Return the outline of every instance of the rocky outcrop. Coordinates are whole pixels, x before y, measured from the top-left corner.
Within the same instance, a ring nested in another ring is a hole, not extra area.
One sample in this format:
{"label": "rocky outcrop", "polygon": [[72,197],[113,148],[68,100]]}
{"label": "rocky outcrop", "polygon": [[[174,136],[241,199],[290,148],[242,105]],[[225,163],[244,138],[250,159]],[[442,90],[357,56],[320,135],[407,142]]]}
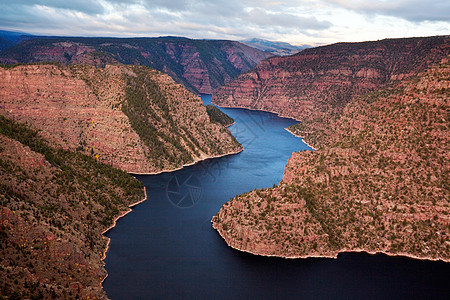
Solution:
{"label": "rocky outcrop", "polygon": [[178,168],[205,158],[219,156],[240,151],[241,147],[227,129],[218,124],[210,122],[205,107],[200,99],[175,82],[167,75],[146,67],[115,65],[107,65],[103,68],[83,65],[60,66],[52,65],[27,65],[11,68],[0,68],[0,114],[29,125],[40,131],[40,135],[55,145],[66,149],[75,150],[92,156],[101,161],[112,165],[128,172],[139,173],[154,173]]}
{"label": "rocky outcrop", "polygon": [[439,63],[441,59],[450,53],[450,38],[446,36],[438,37],[400,39],[390,39],[372,42],[356,43],[341,43],[321,47],[306,49],[295,55],[287,57],[274,57],[263,61],[254,69],[240,76],[219,90],[213,96],[213,103],[226,107],[240,107],[265,110],[273,112],[300,120],[311,119],[333,110],[339,112],[353,98],[381,88],[416,74],[431,64]]}
{"label": "rocky outcrop", "polygon": [[450,69],[449,58],[444,58],[440,65],[432,67],[426,72],[385,89],[352,99],[343,109],[341,115],[325,114],[302,125],[300,134],[314,140],[314,144],[319,150],[293,153],[286,167],[282,181],[278,187],[252,191],[236,197],[225,204],[213,219],[213,226],[230,246],[239,250],[261,255],[295,258],[316,256],[323,257],[336,257],[338,253],[351,251],[380,252],[390,255],[402,255],[422,259],[450,261],[450,219],[448,179],[449,161],[448,147],[450,140],[448,116],[450,92]]}
{"label": "rocky outcrop", "polygon": [[258,62],[270,56],[270,54],[237,42],[231,41],[207,40],[193,40],[185,38],[167,37],[163,38],[129,38],[125,39],[103,38],[34,38],[23,42],[18,45],[0,53],[0,62],[7,63],[24,63],[56,61],[65,64],[87,64],[99,66],[115,63],[150,66],[158,70],[169,74],[176,81],[183,84],[186,88],[198,93],[212,93],[219,87],[229,82],[237,76],[256,66]]}

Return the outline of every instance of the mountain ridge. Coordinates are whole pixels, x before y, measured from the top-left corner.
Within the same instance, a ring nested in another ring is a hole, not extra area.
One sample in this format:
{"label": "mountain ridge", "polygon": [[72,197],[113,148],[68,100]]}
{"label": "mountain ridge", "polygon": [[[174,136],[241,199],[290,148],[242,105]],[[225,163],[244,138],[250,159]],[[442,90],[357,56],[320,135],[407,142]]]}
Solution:
{"label": "mountain ridge", "polygon": [[286,56],[295,54],[304,49],[312,47],[308,45],[297,46],[293,45],[286,42],[271,41],[263,39],[253,38],[251,39],[242,40],[241,42],[252,47],[259,49],[263,51],[272,53],[273,55],[280,56]]}
{"label": "mountain ridge", "polygon": [[450,52],[450,36],[438,36],[434,37],[395,39],[357,43],[342,43],[306,49],[292,56],[284,57],[274,57],[263,61],[254,69],[243,74],[217,91],[212,100],[217,105],[227,107],[240,107],[266,110],[302,121],[312,119],[326,111],[340,111],[350,99],[384,87],[389,83],[404,79],[426,69],[430,64],[437,63]]}
{"label": "mountain ridge", "polygon": [[167,75],[148,67],[115,65],[108,65],[103,68],[86,65],[71,65],[67,66],[51,65],[24,65],[8,68],[0,68],[0,114],[13,119],[30,124],[33,128],[40,130],[40,134],[55,145],[67,149],[80,151],[128,172],[137,173],[155,173],[167,170],[173,170],[202,159],[241,151],[241,147],[227,129],[220,125],[210,122],[205,107],[200,99],[175,82]]}
{"label": "mountain ridge", "polygon": [[251,69],[260,61],[271,55],[235,41],[219,40],[198,40],[180,37],[140,38],[109,38],[69,37],[34,37],[5,50],[0,52],[0,62],[8,64],[54,61],[66,64],[89,64],[97,66],[104,66],[108,64],[121,64],[149,66],[158,70],[169,74],[176,81],[192,91],[198,93],[212,93],[219,87],[240,74]]}

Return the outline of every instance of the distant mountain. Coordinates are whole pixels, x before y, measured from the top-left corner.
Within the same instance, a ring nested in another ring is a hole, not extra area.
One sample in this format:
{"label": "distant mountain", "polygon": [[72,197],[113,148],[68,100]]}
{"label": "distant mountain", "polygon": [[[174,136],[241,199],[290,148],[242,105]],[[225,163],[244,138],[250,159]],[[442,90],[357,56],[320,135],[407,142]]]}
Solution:
{"label": "distant mountain", "polygon": [[4,38],[0,37],[0,51],[8,48],[12,47],[14,44],[8,40]]}
{"label": "distant mountain", "polygon": [[25,39],[28,39],[33,36],[27,33],[19,32],[12,31],[0,30],[0,51],[8,48],[12,47],[20,42]]}
{"label": "distant mountain", "polygon": [[304,49],[312,47],[308,45],[297,46],[293,45],[286,42],[282,42],[272,41],[262,39],[252,38],[254,39],[249,39],[241,41],[243,43],[247,45],[263,51],[271,53],[277,56],[284,56],[291,55],[295,54]]}
{"label": "distant mountain", "polygon": [[38,37],[25,41],[0,53],[0,62],[8,64],[17,63],[29,63],[47,61],[54,61],[66,64],[77,63],[101,66],[120,63],[124,64],[149,66],[169,74],[172,78],[192,91],[199,93],[212,93],[221,86],[229,82],[234,78],[256,66],[262,60],[268,58],[271,54],[254,48],[235,41],[217,40],[198,40],[176,37],[142,38],[96,38],[74,37]]}

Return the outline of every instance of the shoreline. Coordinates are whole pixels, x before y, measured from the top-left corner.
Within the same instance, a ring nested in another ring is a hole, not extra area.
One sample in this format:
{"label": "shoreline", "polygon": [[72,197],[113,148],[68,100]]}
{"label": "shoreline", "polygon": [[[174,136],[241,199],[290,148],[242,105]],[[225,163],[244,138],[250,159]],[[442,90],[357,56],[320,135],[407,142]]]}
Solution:
{"label": "shoreline", "polygon": [[[296,259],[319,258],[337,259],[340,253],[366,253],[370,255],[383,254],[392,257],[405,257],[411,259],[433,261],[441,261],[446,263],[450,263],[450,259],[446,259],[441,257],[437,258],[424,256],[425,257],[420,257],[406,252],[394,253],[383,251],[376,251],[365,249],[360,248],[352,249],[345,248],[341,249],[334,254],[328,254],[330,255],[322,254],[324,255],[316,254],[287,256],[271,254],[265,254],[254,252],[250,250],[242,249],[236,246],[231,244],[224,236],[221,231],[214,224],[211,219],[212,226],[219,234],[223,238],[227,245],[233,249],[249,254],[267,257],[274,257],[288,259]],[[234,106],[220,106],[214,102],[214,104],[220,107],[227,108],[234,108],[245,109],[253,111],[263,111],[271,113],[283,118],[289,118],[301,122],[301,121],[294,118],[288,116],[284,116],[281,114],[276,112],[260,109],[254,109],[246,107]],[[304,137],[296,134],[292,132],[289,128],[283,128],[288,132],[297,137],[302,139],[302,142],[315,151],[319,149],[312,146],[306,142]]]}
{"label": "shoreline", "polygon": [[[103,262],[103,267],[106,271],[106,275],[101,279],[100,285],[103,290],[103,283],[108,276],[105,266],[105,261],[111,240],[111,239],[105,236],[106,233],[117,225],[117,221],[133,211],[133,207],[147,200],[148,198],[147,191],[144,186],[144,198],[136,202],[129,204],[127,210],[122,212],[117,216],[113,219],[113,223],[101,233],[102,237],[106,239],[107,243],[102,255],[101,261]],[[237,154],[243,151],[244,149],[241,145],[241,149],[237,151],[231,151],[224,154],[202,158],[203,159],[194,160],[194,162],[186,164],[178,168],[170,170],[163,170],[159,172],[155,173],[138,173],[128,172],[128,174],[132,175],[155,175],[160,174],[166,172],[171,172],[179,170],[185,167],[194,165],[205,160],[210,159],[224,157],[224,156]],[[234,124],[233,122],[230,126]]]}
{"label": "shoreline", "polygon": [[246,253],[259,256],[266,257],[272,257],[288,259],[302,259],[315,258],[334,259],[338,259],[338,255],[342,253],[366,253],[370,255],[374,255],[381,254],[391,257],[404,257],[410,259],[425,261],[440,261],[446,263],[450,263],[450,259],[445,259],[441,257],[437,258],[429,257],[421,257],[407,253],[403,252],[398,253],[394,253],[383,251],[375,251],[358,248],[354,249],[349,249],[345,248],[338,251],[333,255],[332,254],[328,255],[325,254],[321,255],[309,254],[303,255],[287,256],[272,254],[266,254],[254,252],[250,250],[242,249],[230,244],[227,239],[223,236],[221,231],[217,228],[211,220],[212,226],[224,240],[228,246],[235,250]]}
{"label": "shoreline", "polygon": [[[291,119],[301,123],[302,121],[290,116],[286,116],[281,114],[277,112],[261,109],[255,109],[246,107],[236,106],[219,106],[218,104],[212,103],[215,105],[221,108],[226,108],[233,109],[235,108],[240,109],[244,109],[252,111],[261,111],[270,113],[274,114],[279,117],[284,118]],[[305,141],[305,137],[298,135],[289,130],[289,127],[285,128],[284,129],[293,135],[297,137],[302,139],[302,142],[315,151],[318,150],[318,149],[312,146]],[[230,125],[228,126],[230,126],[234,124],[234,123]]]}
{"label": "shoreline", "polygon": [[217,106],[218,107],[223,108],[236,109],[234,108],[240,109],[244,109],[252,111],[259,111],[266,112],[274,114],[279,117],[283,118],[290,119],[294,120],[298,122],[300,122],[302,121],[290,116],[284,115],[280,113],[264,109],[259,109],[251,108],[240,106],[221,106],[215,103],[211,102],[213,104]]}
{"label": "shoreline", "polygon": [[164,173],[168,173],[180,170],[184,168],[185,167],[191,166],[203,161],[210,159],[219,158],[230,155],[234,155],[239,153],[245,150],[241,145],[241,149],[240,149],[236,151],[230,151],[226,153],[218,155],[211,156],[207,156],[203,158],[198,159],[194,159],[194,161],[189,163],[184,164],[181,166],[174,169],[164,169],[160,171],[156,172],[144,172],[140,173],[136,172],[127,172],[128,174],[133,175],[158,175]]}
{"label": "shoreline", "polygon": [[235,124],[235,122],[234,122],[230,124],[225,126],[227,128]]}
{"label": "shoreline", "polygon": [[[106,271],[105,264],[104,260],[105,260],[107,256],[107,252],[108,252],[111,239],[110,238],[105,236],[106,233],[117,225],[117,221],[128,214],[133,211],[132,208],[137,205],[147,200],[147,192],[145,186],[144,189],[144,198],[136,202],[132,203],[129,205],[127,210],[120,213],[119,215],[115,217],[112,224],[106,229],[102,232],[102,237],[106,239],[107,243],[102,256],[101,260],[103,263],[103,267]],[[103,290],[103,283],[106,279],[108,277],[108,273],[106,272],[106,274],[102,280],[101,280],[100,284],[101,285]]]}
{"label": "shoreline", "polygon": [[319,150],[318,149],[314,147],[307,143],[307,142],[304,137],[296,134],[292,132],[289,128],[288,126],[287,128],[283,128],[287,131],[293,135],[299,138],[301,138],[303,143],[315,151]]}

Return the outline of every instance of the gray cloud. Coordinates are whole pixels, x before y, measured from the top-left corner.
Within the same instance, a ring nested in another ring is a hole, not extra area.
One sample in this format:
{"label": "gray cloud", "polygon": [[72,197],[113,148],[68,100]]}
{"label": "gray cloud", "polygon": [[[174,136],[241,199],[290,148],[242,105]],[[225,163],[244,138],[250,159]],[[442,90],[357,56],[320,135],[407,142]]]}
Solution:
{"label": "gray cloud", "polygon": [[[353,21],[335,14],[342,13],[349,17],[351,11],[368,16],[388,15],[400,17],[420,24],[421,21],[449,21],[449,0],[443,1],[431,0],[422,2],[417,0],[375,1],[349,0],[33,0],[0,0],[0,29],[9,29],[38,34],[59,35],[108,36],[145,36],[176,35],[197,38],[236,39],[257,37],[275,40],[285,38],[294,39],[300,43],[304,43],[303,38],[323,43],[324,37],[329,41],[337,41],[336,37],[347,39],[347,33],[366,32],[364,26],[369,27],[371,22],[361,23],[364,18],[358,18],[359,23],[353,25]],[[442,33],[448,23],[430,23],[436,24],[432,32]],[[429,22],[417,26],[410,30],[412,23],[406,30],[423,33],[419,30],[429,25]],[[372,27],[372,32],[381,32],[379,38],[383,38],[383,29],[379,30]]]}
{"label": "gray cloud", "polygon": [[312,17],[307,18],[303,17],[299,17],[291,14],[285,13],[272,13],[260,8],[253,8],[245,19],[253,23],[264,26],[271,26],[288,27],[306,29],[325,29],[330,27],[331,23],[324,21],[318,21],[316,18]]}
{"label": "gray cloud", "polygon": [[103,12],[103,7],[98,0],[78,0],[74,1],[68,0],[69,1],[53,0],[36,0],[32,1],[28,0],[0,0],[0,7],[6,7],[10,6],[21,7],[32,7],[38,5],[60,9],[64,9],[76,11],[81,12],[88,14],[98,14]]}
{"label": "gray cloud", "polygon": [[399,17],[413,22],[432,21],[450,21],[450,1],[446,0],[398,0],[386,1],[374,0],[370,1],[356,0],[327,0],[328,2],[350,10],[367,14],[375,14]]}

